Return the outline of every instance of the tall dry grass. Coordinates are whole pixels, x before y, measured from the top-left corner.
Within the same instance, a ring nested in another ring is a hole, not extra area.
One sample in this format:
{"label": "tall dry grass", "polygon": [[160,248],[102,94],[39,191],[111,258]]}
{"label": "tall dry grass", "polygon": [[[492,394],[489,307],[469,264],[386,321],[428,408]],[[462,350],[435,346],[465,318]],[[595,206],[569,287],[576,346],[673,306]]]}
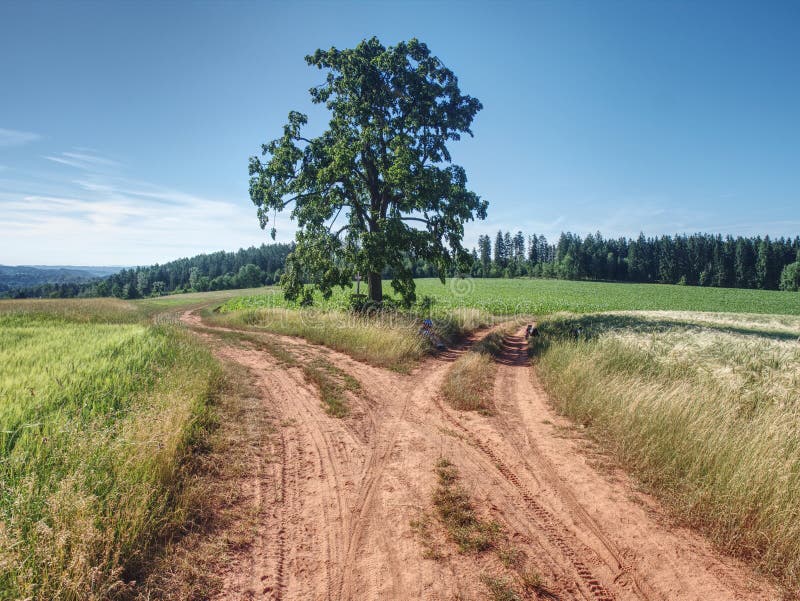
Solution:
{"label": "tall dry grass", "polygon": [[464,411],[475,411],[485,414],[490,414],[493,410],[491,395],[497,367],[491,357],[486,354],[468,352],[457,359],[449,369],[442,384],[442,394],[447,402],[456,409]]}
{"label": "tall dry grass", "polygon": [[258,328],[277,334],[302,337],[312,343],[323,345],[348,354],[359,360],[381,366],[404,371],[427,352],[426,341],[418,334],[414,323],[407,319],[381,316],[366,317],[346,312],[285,309],[281,308],[262,308],[215,314],[209,319],[221,325]]}
{"label": "tall dry grass", "polygon": [[[800,319],[790,318],[773,319],[692,314],[627,314],[575,317],[561,316],[541,323],[542,338],[536,341],[538,371],[561,411],[586,426],[686,523],[699,527],[723,549],[748,559],[792,588],[800,586],[800,345],[795,338],[800,331]],[[577,324],[584,328],[579,337],[572,331]]]}
{"label": "tall dry grass", "polygon": [[[264,307],[207,313],[206,318],[220,325],[261,329],[278,334],[302,337],[312,343],[323,345],[348,354],[360,361],[400,371],[407,371],[422,358],[433,350],[430,340],[419,333],[421,318],[401,312],[379,312],[369,315],[329,309],[319,310],[313,308],[297,309],[274,307]],[[434,319],[434,329],[437,337],[450,345],[473,330],[492,322],[493,318],[476,309],[463,309]]]}

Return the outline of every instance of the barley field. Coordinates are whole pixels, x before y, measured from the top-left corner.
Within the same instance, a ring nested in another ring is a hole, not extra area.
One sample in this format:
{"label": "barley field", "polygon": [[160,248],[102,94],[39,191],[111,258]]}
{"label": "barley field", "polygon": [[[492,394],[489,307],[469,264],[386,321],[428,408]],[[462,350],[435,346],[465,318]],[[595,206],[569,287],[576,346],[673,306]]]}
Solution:
{"label": "barley field", "polygon": [[636,475],[643,485],[665,500],[676,516],[687,524],[701,528],[722,549],[748,559],[795,589],[800,583],[800,317],[672,312],[621,312],[590,315],[557,315],[543,320],[533,351],[538,372],[562,413],[582,424]]}

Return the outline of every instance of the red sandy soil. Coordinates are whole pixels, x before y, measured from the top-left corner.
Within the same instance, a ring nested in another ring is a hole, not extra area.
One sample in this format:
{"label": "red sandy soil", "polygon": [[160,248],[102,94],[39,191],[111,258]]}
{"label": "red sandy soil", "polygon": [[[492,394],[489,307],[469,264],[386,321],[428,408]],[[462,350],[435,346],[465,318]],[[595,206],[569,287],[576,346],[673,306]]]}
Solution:
{"label": "red sandy soil", "polygon": [[[256,346],[229,344],[213,333],[222,329],[206,323],[200,333],[220,358],[244,365],[255,379],[265,411],[270,411],[281,425],[259,453],[258,469],[242,478],[241,487],[249,494],[259,525],[252,546],[238,552],[222,574],[224,585],[219,599],[308,600],[476,600],[489,598],[480,575],[503,569],[495,556],[460,554],[453,544],[438,558],[426,558],[425,548],[411,523],[426,514],[433,516],[432,495],[438,482],[433,467],[444,456],[455,465],[479,515],[495,521],[548,585],[548,594],[530,593],[530,599],[705,601],[780,599],[780,593],[739,562],[721,555],[693,531],[672,525],[656,501],[636,489],[624,472],[610,465],[569,423],[554,412],[528,360],[522,333],[507,337],[494,385],[495,412],[489,416],[456,411],[440,400],[440,386],[452,360],[465,350],[450,351],[445,357],[429,358],[410,374],[400,374],[358,362],[345,355],[294,338],[264,334],[302,362],[319,356],[356,378],[363,390],[349,399],[351,414],[344,419],[326,415],[315,386],[305,380],[301,367],[288,367]],[[186,311],[181,320],[192,329],[201,325],[198,315]]]}

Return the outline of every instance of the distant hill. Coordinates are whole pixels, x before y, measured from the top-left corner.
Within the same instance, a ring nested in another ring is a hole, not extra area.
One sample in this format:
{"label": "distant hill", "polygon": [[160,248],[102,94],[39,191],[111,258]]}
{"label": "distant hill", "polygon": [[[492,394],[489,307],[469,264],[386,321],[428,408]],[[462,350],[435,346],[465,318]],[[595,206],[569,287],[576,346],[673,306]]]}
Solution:
{"label": "distant hill", "polygon": [[36,265],[10,266],[0,265],[0,292],[4,292],[37,286],[44,284],[84,283],[97,278],[106,277],[120,271],[123,267],[113,266],[48,266]]}
{"label": "distant hill", "polygon": [[0,297],[23,298],[57,298],[111,296],[128,299],[154,296],[176,292],[199,291],[254,287],[275,282],[284,268],[286,257],[293,248],[291,244],[266,244],[232,252],[220,251],[148,266],[128,267],[23,266],[0,268],[0,282],[9,281],[5,288],[0,283]]}
{"label": "distant hill", "polygon": [[51,269],[60,269],[75,270],[89,273],[93,277],[103,277],[117,273],[123,269],[131,267],[127,265],[105,266],[83,266],[61,265],[32,265],[24,267],[31,267],[44,270]]}

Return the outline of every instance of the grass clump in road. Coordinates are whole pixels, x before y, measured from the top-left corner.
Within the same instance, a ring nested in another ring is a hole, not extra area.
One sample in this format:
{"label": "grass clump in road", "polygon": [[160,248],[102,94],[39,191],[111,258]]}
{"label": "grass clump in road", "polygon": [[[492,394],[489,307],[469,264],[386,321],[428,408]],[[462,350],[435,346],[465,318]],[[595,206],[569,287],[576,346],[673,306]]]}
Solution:
{"label": "grass clump in road", "polygon": [[282,365],[286,367],[295,367],[301,369],[307,380],[311,382],[318,388],[323,406],[327,413],[332,416],[341,418],[349,415],[348,393],[357,394],[361,389],[360,383],[354,377],[319,356],[309,362],[301,361],[283,345],[278,342],[274,337],[267,335],[245,331],[235,330],[228,331],[210,328],[198,327],[197,331],[210,333],[235,344],[246,344],[268,353]]}
{"label": "grass clump in road", "polygon": [[328,414],[334,417],[346,417],[350,412],[346,393],[357,393],[361,388],[359,382],[349,374],[321,358],[317,358],[302,366],[303,372],[308,379],[316,385],[319,390],[323,406]]}
{"label": "grass clump in road", "polygon": [[312,343],[322,345],[347,354],[358,360],[379,366],[405,371],[428,352],[427,342],[418,334],[416,324],[409,319],[390,316],[365,317],[350,313],[335,311],[320,311],[304,309],[270,308],[235,310],[227,310],[224,304],[222,310],[210,318],[215,324],[264,330],[277,334],[302,337]]}
{"label": "grass clump in road", "polygon": [[456,360],[449,368],[442,385],[442,394],[451,406],[458,410],[469,411],[476,411],[483,414],[492,414],[493,406],[491,395],[497,367],[490,355],[473,352],[467,352]]}
{"label": "grass clump in road", "polygon": [[458,410],[475,411],[487,415],[493,412],[492,394],[494,381],[497,371],[497,365],[493,358],[502,354],[504,339],[515,326],[507,325],[493,330],[478,341],[465,353],[455,361],[449,369],[442,384],[442,394],[449,404]]}
{"label": "grass clump in road", "polygon": [[[498,523],[481,519],[478,515],[467,492],[460,483],[457,469],[448,459],[442,458],[436,465],[437,484],[433,496],[434,513],[443,527],[448,539],[457,545],[460,553],[473,555],[478,564],[489,569],[480,576],[481,581],[487,588],[491,599],[501,601],[519,600],[530,598],[554,598],[540,574],[528,560],[525,553],[514,546],[508,534]],[[417,532],[424,549],[424,556],[440,561],[444,557],[434,543],[430,521],[424,517],[412,523],[412,528]],[[504,567],[498,570],[497,558]]]}
{"label": "grass clump in road", "polygon": [[234,345],[245,346],[249,345],[269,354],[283,366],[288,367],[295,367],[301,364],[299,360],[288,350],[285,345],[280,344],[276,339],[257,333],[234,329],[230,330],[210,328],[205,326],[197,326],[192,329],[199,332],[213,335]]}
{"label": "grass clump in road", "polygon": [[160,541],[178,532],[193,511],[184,473],[214,419],[209,404],[218,389],[221,372],[209,354],[176,328],[147,325],[136,307],[117,301],[0,302],[0,537],[0,598],[44,600],[113,599],[131,589],[126,582],[138,578]]}
{"label": "grass clump in road", "polygon": [[481,580],[487,588],[492,601],[522,601],[522,599],[515,589],[513,582],[509,579],[488,574],[481,574]]}
{"label": "grass clump in road", "polygon": [[500,527],[494,523],[481,520],[477,515],[467,492],[458,482],[459,476],[455,467],[448,459],[441,459],[436,466],[438,485],[434,492],[433,501],[438,518],[444,526],[451,540],[457,544],[459,549],[463,553],[480,553],[488,550],[494,546]]}
{"label": "grass clump in road", "polygon": [[432,518],[426,513],[422,513],[419,518],[410,521],[410,525],[412,530],[416,535],[423,549],[422,558],[429,559],[437,561],[443,559],[444,556],[438,547],[434,538],[432,523]]}
{"label": "grass clump in road", "polygon": [[490,573],[483,573],[480,577],[481,582],[486,586],[491,601],[521,601],[525,599],[558,599],[546,585],[541,575],[537,571],[528,569],[520,569],[515,573],[508,576],[500,576]]}
{"label": "grass clump in road", "polygon": [[[713,316],[708,314],[626,313],[578,317],[562,316],[540,322],[541,336],[536,343],[538,371],[560,410],[593,433],[685,522],[700,528],[726,551],[745,557],[795,590],[800,584],[800,372],[800,319],[759,316]],[[579,337],[574,336],[577,325],[583,329]]]}

